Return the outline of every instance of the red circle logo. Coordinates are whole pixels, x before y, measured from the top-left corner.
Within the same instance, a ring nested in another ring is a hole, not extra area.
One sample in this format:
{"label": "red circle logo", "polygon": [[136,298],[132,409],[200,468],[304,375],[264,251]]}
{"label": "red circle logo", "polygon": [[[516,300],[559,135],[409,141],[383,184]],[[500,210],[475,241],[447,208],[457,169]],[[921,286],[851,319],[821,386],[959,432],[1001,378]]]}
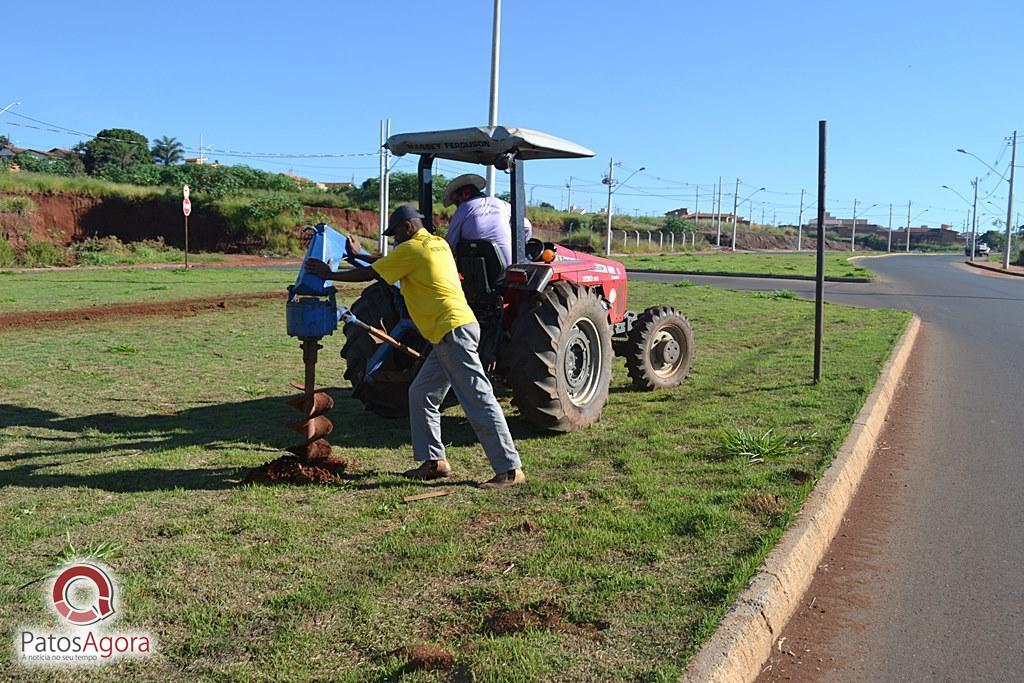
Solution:
{"label": "red circle logo", "polygon": [[[114,613],[113,601],[114,597],[113,583],[107,574],[99,567],[86,563],[77,563],[65,569],[57,576],[52,589],[52,601],[57,612],[65,619],[73,624],[81,626],[92,624],[107,618]],[[80,607],[72,603],[70,593],[72,586],[79,581],[89,581],[94,585],[98,596],[94,606]]]}

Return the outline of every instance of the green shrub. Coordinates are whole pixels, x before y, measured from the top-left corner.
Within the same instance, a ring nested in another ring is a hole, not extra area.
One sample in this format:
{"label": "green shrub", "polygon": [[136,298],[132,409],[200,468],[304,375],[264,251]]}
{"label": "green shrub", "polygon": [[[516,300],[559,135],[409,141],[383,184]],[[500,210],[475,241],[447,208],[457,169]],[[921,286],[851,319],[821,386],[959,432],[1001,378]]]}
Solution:
{"label": "green shrub", "polygon": [[66,261],[66,254],[64,250],[48,242],[30,242],[19,260],[25,267],[43,267],[64,265]]}
{"label": "green shrub", "polygon": [[0,213],[12,213],[24,217],[34,213],[37,207],[30,197],[14,195],[12,196],[4,196],[0,197]]}
{"label": "green shrub", "polygon": [[118,265],[148,263],[166,263],[180,261],[183,257],[182,252],[165,244],[161,238],[125,244],[112,235],[108,237],[91,237],[73,245],[71,250],[74,261],[80,265]]}
{"label": "green shrub", "polygon": [[0,267],[8,267],[15,266],[17,263],[16,253],[14,249],[8,241],[2,237],[0,237]]}

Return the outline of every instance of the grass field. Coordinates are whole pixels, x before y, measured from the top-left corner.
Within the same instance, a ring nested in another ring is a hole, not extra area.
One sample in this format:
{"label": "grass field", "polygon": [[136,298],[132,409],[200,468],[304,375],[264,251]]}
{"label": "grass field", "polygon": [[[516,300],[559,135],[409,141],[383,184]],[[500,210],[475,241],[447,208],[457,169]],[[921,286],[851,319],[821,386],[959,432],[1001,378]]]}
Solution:
{"label": "grass field", "polygon": [[38,310],[47,311],[113,304],[162,302],[192,298],[280,290],[283,296],[287,286],[295,280],[294,270],[216,268],[191,270],[177,269],[127,269],[56,270],[31,273],[12,271],[0,271],[0,313]]}
{"label": "grass field", "polygon": [[[492,681],[673,680],[781,533],[842,440],[907,318],[904,313],[826,306],[825,382],[810,385],[813,304],[780,294],[744,294],[703,287],[631,283],[631,308],[669,302],[689,314],[699,346],[692,376],[682,387],[658,393],[636,393],[617,361],[610,402],[600,423],[576,435],[542,436],[508,410],[529,479],[525,488],[485,493],[470,484],[490,476],[482,453],[458,408],[445,413],[444,430],[456,476],[444,484],[453,495],[406,505],[401,497],[429,489],[396,476],[411,463],[406,422],[366,414],[343,386],[339,337],[326,338],[320,377],[336,398],[332,444],[358,464],[343,484],[311,487],[242,485],[245,470],[275,457],[294,439],[284,424],[297,416],[285,403],[288,381],[301,377],[301,352],[285,334],[282,306],[273,302],[180,318],[92,323],[32,331],[0,330],[0,566],[0,624],[9,643],[18,624],[53,623],[37,584],[19,587],[49,572],[69,540],[77,549],[111,541],[121,547],[104,559],[120,577],[122,607],[117,628],[150,630],[160,640],[156,657],[82,673],[90,679],[397,680],[408,669],[402,646],[436,644],[454,656],[454,679]],[[189,297],[207,295],[224,286],[276,285],[282,274],[249,271],[209,273],[208,289],[187,289]],[[741,428],[757,435],[771,429],[781,440],[762,462],[729,445]],[[52,305],[51,290],[24,282],[20,275],[2,280],[23,307]],[[25,676],[7,656],[0,663],[0,678]],[[446,680],[442,673],[414,672],[406,680]]]}
{"label": "grass field", "polygon": [[[796,253],[716,253],[663,254],[640,256],[625,256],[620,259],[628,268],[649,270],[712,274],[716,273],[814,277],[816,270],[816,260],[814,252]],[[848,261],[849,253],[827,252],[825,256],[825,276],[833,278],[872,278],[872,272],[866,268]]]}

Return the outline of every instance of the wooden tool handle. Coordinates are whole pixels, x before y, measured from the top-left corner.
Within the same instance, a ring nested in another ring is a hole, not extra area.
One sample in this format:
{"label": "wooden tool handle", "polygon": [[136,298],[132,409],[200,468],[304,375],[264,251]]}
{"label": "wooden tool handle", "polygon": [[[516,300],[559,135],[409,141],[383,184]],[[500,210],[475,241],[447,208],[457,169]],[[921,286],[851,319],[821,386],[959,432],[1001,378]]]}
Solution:
{"label": "wooden tool handle", "polygon": [[353,321],[358,325],[380,340],[405,353],[415,359],[421,359],[421,354],[417,351],[409,347],[380,329],[367,324],[353,317]]}

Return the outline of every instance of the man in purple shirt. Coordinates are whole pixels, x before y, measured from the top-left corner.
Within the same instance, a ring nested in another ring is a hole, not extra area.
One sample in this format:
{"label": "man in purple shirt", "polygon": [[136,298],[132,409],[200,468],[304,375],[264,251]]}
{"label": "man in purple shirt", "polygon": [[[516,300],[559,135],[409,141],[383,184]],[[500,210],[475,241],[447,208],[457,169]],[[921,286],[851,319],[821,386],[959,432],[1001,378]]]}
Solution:
{"label": "man in purple shirt", "polygon": [[[454,204],[457,208],[450,222],[446,238],[454,252],[458,241],[481,239],[493,241],[498,244],[504,256],[506,265],[512,264],[511,233],[511,204],[496,197],[488,197],[483,192],[486,186],[486,179],[476,174],[464,174],[455,178],[447,185],[443,198],[444,206],[450,206]],[[525,227],[525,239],[529,239],[532,233],[532,227],[530,221],[524,217]]]}

